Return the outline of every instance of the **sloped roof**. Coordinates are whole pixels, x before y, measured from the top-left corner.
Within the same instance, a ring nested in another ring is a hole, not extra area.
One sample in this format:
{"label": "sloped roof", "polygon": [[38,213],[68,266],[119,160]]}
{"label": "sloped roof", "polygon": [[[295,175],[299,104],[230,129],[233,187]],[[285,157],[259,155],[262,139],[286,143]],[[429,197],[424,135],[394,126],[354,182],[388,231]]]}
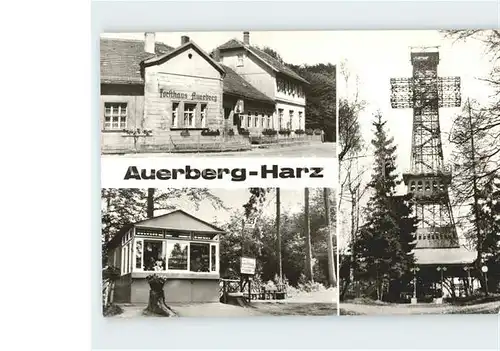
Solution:
{"label": "sloped roof", "polygon": [[156,42],[155,49],[156,55],[144,51],[144,40],[117,39],[113,38],[100,38],[100,71],[101,83],[132,84],[142,84],[143,80],[140,66],[141,62],[147,59],[173,51],[175,49],[163,43]]}
{"label": "sloped roof", "polygon": [[[136,222],[128,224],[121,228],[119,232],[107,243],[107,248],[112,248],[117,247],[120,243],[122,238],[132,227],[137,226],[141,227],[142,226],[147,227],[177,230],[198,231],[211,231],[223,234],[224,230],[200,219],[182,210],[178,209],[162,215]],[[181,215],[191,221],[195,221],[208,228],[201,230],[191,227],[190,229],[187,221],[183,222],[181,218],[177,217],[173,222],[167,223],[163,220],[168,220],[168,216],[173,217],[176,215]]]}
{"label": "sloped roof", "polygon": [[307,84],[310,83],[291,69],[270,55],[259,49],[253,46],[244,44],[244,43],[236,39],[232,39],[218,47],[219,50],[227,50],[234,49],[243,48],[250,52],[274,70],[288,76]]}
{"label": "sloped roof", "polygon": [[147,65],[155,64],[158,63],[163,62],[174,56],[178,55],[189,48],[193,48],[196,51],[202,56],[215,68],[223,74],[225,73],[224,69],[222,68],[220,64],[215,61],[212,57],[192,41],[189,41],[184,44],[172,50],[160,55],[150,57],[145,59],[144,62]]}
{"label": "sloped roof", "polygon": [[[168,229],[180,230],[197,231],[207,231],[207,230],[219,232],[224,232],[223,230],[190,214],[183,210],[179,209],[162,215],[147,219],[134,223],[135,226],[148,226],[161,228]],[[205,228],[199,227],[191,225],[195,223],[202,224]],[[172,221],[169,219],[175,219]]]}
{"label": "sloped roof", "polygon": [[252,100],[259,101],[272,104],[274,107],[275,101],[264,94],[254,87],[242,77],[229,67],[221,64],[226,73],[223,82],[223,89],[224,93],[241,97]]}
{"label": "sloped roof", "polygon": [[464,248],[445,248],[429,249],[414,249],[414,256],[417,264],[422,265],[445,264],[471,264],[475,260],[477,256],[476,252],[467,250]]}

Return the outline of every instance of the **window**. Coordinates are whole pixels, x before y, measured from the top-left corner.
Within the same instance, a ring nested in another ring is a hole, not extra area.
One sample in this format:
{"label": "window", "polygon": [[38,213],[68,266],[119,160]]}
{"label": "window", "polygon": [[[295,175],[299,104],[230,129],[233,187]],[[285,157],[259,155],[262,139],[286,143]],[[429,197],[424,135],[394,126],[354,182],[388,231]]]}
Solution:
{"label": "window", "polygon": [[271,128],[271,116],[269,115],[267,115],[267,128]]}
{"label": "window", "polygon": [[254,127],[258,127],[259,114],[256,111],[254,114]]}
{"label": "window", "polygon": [[251,127],[251,114],[249,113],[247,117],[247,128]]}
{"label": "window", "polygon": [[217,258],[216,251],[216,247],[215,245],[211,245],[211,271],[216,271],[216,266]]}
{"label": "window", "polygon": [[278,112],[279,110],[279,114],[278,125],[280,131],[282,129],[283,117],[284,112],[283,109],[279,109]]}
{"label": "window", "polygon": [[293,124],[291,123],[293,123],[294,111],[292,110],[289,111],[289,116],[288,129],[292,129]]}
{"label": "window", "polygon": [[178,242],[167,242],[167,246],[168,268],[170,270],[188,270],[188,243]]}
{"label": "window", "polygon": [[155,240],[144,240],[143,269],[145,271],[156,271],[165,270],[166,268],[165,256],[163,252],[163,242]]}
{"label": "window", "polygon": [[172,119],[172,125],[173,127],[177,127],[178,125],[178,117],[179,103],[174,102],[173,104],[172,102],[172,116],[171,121]]}
{"label": "window", "polygon": [[206,126],[206,120],[207,104],[201,104],[200,114],[201,126],[203,128],[207,127]]}
{"label": "window", "polygon": [[244,55],[242,54],[238,54],[237,59],[237,66],[240,67],[244,65]]}
{"label": "window", "polygon": [[195,125],[195,116],[196,104],[185,104],[184,107],[184,126],[194,127]]}
{"label": "window", "polygon": [[136,248],[135,255],[136,253],[135,262],[135,268],[140,269],[141,269],[142,265],[143,248],[143,244],[142,240],[137,240],[136,243]]}
{"label": "window", "polygon": [[301,129],[302,127],[302,121],[303,113],[304,112],[300,111],[298,113],[298,120],[299,126],[298,124],[298,129]]}
{"label": "window", "polygon": [[127,103],[105,103],[104,122],[104,130],[120,130],[126,128],[127,112]]}
{"label": "window", "polygon": [[190,271],[195,272],[210,272],[210,265],[209,250],[210,246],[209,244],[195,243],[190,243],[190,249],[189,247],[190,257]]}

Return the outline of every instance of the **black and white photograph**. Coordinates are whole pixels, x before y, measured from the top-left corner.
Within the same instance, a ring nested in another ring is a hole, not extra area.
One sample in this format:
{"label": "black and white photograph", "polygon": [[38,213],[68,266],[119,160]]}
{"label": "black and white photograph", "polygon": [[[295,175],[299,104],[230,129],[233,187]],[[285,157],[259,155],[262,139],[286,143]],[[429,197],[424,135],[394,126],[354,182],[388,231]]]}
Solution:
{"label": "black and white photograph", "polygon": [[145,188],[103,188],[101,192],[102,218],[102,301],[103,315],[111,318],[184,317],[230,317],[295,315],[300,316],[338,316],[336,234],[336,191],[332,188],[304,188],[300,189],[268,188],[209,189],[205,188]]}
{"label": "black and white photograph", "polygon": [[234,157],[248,156],[335,157],[336,125],[336,65],[329,59],[334,48],[328,45],[332,32],[258,32],[197,32],[187,33],[165,32],[127,33],[102,33],[100,40],[100,99],[101,151],[102,157],[147,157],[152,154],[168,157],[184,157],[196,155]]}
{"label": "black and white photograph", "polygon": [[338,156],[340,177],[338,210],[339,280],[340,315],[479,314],[500,314],[500,42],[500,32],[496,30],[361,31],[339,32],[333,44],[344,55],[338,64],[339,130]]}

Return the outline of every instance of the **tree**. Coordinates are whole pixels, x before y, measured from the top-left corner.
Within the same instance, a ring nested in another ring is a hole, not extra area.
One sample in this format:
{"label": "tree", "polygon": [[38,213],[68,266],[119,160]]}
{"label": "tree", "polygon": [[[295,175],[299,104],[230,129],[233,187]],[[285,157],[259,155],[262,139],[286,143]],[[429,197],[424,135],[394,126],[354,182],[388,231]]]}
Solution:
{"label": "tree", "polygon": [[497,129],[491,127],[492,120],[489,111],[481,106],[475,101],[468,99],[464,105],[462,112],[455,117],[449,139],[455,149],[452,155],[452,161],[454,165],[454,172],[452,192],[455,206],[460,207],[469,207],[470,211],[464,216],[459,217],[458,223],[463,229],[468,245],[476,250],[477,256],[474,265],[477,273],[481,278],[482,286],[484,290],[486,281],[481,271],[482,266],[485,260],[484,254],[488,249],[486,237],[487,233],[486,228],[490,228],[494,223],[486,223],[487,220],[495,221],[493,217],[484,215],[480,202],[480,196],[488,196],[485,189],[491,189],[489,185],[493,184],[500,171],[498,167],[500,152],[497,139],[500,134],[500,125]]}
{"label": "tree", "polygon": [[375,129],[375,136],[372,142],[375,152],[375,159],[372,176],[368,185],[372,193],[366,208],[366,220],[361,227],[358,235],[353,243],[354,255],[355,273],[358,277],[374,284],[377,299],[382,300],[386,291],[390,288],[391,281],[400,280],[413,262],[410,254],[412,248],[408,235],[412,235],[416,229],[407,219],[411,210],[406,202],[396,196],[395,191],[396,187],[400,182],[395,172],[396,148],[393,144],[393,138],[389,138],[385,129],[386,122],[382,120],[381,114],[377,113],[373,125]]}

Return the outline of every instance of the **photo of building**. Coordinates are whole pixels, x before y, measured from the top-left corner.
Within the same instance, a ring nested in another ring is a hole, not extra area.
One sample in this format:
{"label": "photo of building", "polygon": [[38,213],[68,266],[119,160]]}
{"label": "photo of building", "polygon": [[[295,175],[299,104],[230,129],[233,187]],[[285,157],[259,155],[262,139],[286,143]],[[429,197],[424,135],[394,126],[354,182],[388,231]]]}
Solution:
{"label": "photo of building", "polygon": [[[335,139],[335,73],[330,72],[336,66],[318,66],[330,76],[331,83],[310,82],[297,73],[273,51],[261,49],[250,44],[250,32],[243,32],[243,40],[232,39],[212,49],[209,53],[187,35],[180,36],[179,45],[167,45],[157,40],[157,33],[147,32],[142,39],[102,36],[100,40],[101,153],[107,155],[160,153],[173,154],[192,152],[232,152],[243,155],[251,155],[256,148],[289,145],[291,155],[297,147],[299,152],[316,153],[331,157]],[[321,102],[313,91],[317,84],[325,84],[330,98]],[[309,91],[313,93],[311,101],[313,116],[309,118],[307,104]],[[296,70],[308,70],[297,66]],[[319,109],[317,100],[323,107]]]}
{"label": "photo of building", "polygon": [[275,315],[337,315],[337,287],[335,219],[335,190],[328,188],[279,189],[242,188],[238,189],[204,188],[129,189],[103,188],[101,192],[103,315],[121,318],[153,316],[232,316],[237,317]]}
{"label": "photo of building", "polygon": [[124,303],[147,303],[149,296],[149,286],[145,278],[150,274],[155,273],[163,273],[168,279],[165,289],[169,292],[166,296],[166,302],[217,302],[219,298],[219,272],[218,268],[219,260],[219,235],[223,235],[224,231],[181,210],[176,210],[164,215],[126,225],[118,232],[108,244],[108,254],[109,264],[116,267],[120,267],[121,274],[114,291],[114,301]]}

